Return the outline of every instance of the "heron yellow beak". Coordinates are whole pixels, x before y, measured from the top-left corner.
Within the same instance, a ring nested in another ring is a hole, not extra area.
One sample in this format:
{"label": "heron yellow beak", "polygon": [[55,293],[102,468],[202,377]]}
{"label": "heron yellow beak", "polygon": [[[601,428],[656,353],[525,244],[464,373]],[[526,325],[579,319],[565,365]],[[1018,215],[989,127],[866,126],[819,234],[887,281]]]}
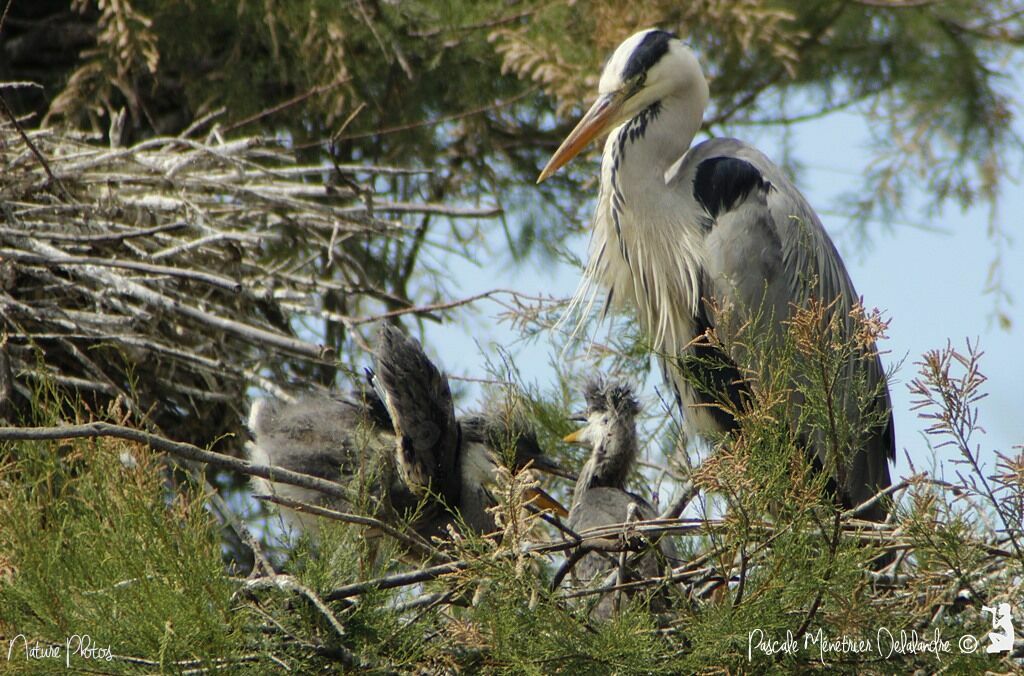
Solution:
{"label": "heron yellow beak", "polygon": [[538,488],[532,488],[525,491],[525,497],[536,507],[540,509],[549,511],[563,518],[568,518],[568,511],[554,498],[544,491]]}
{"label": "heron yellow beak", "polygon": [[580,153],[592,140],[610,127],[613,121],[617,120],[626,96],[621,92],[611,92],[600,96],[558,148],[542,171],[537,180],[538,185]]}
{"label": "heron yellow beak", "polygon": [[581,437],[583,429],[583,427],[563,437],[562,441],[568,443],[573,444],[580,445],[584,443]]}

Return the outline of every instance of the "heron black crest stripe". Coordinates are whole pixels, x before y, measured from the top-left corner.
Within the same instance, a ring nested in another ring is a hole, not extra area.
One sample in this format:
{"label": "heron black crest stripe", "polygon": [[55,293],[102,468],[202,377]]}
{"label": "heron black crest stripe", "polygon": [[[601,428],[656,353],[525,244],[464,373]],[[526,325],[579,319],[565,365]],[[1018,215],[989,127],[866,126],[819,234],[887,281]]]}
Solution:
{"label": "heron black crest stripe", "polygon": [[698,164],[693,183],[693,193],[695,198],[714,219],[722,213],[729,211],[742,201],[755,189],[765,190],[768,185],[759,170],[747,161],[733,157],[712,157]]}
{"label": "heron black crest stripe", "polygon": [[647,71],[662,58],[669,48],[669,41],[677,36],[669,32],[655,29],[647,34],[630,56],[621,74],[621,78],[625,82]]}
{"label": "heron black crest stripe", "polygon": [[648,125],[656,119],[661,111],[662,105],[660,101],[656,101],[642,111],[628,122],[625,132],[620,137],[620,145],[624,146],[620,151],[624,152],[624,147],[627,140],[632,143],[643,137],[646,132]]}
{"label": "heron black crest stripe", "polygon": [[612,205],[614,209],[621,209],[625,201],[621,191],[617,184],[617,175],[629,143],[634,143],[643,138],[649,125],[657,119],[662,109],[661,101],[655,101],[625,124],[623,130],[619,135],[613,159],[612,172],[614,193]]}

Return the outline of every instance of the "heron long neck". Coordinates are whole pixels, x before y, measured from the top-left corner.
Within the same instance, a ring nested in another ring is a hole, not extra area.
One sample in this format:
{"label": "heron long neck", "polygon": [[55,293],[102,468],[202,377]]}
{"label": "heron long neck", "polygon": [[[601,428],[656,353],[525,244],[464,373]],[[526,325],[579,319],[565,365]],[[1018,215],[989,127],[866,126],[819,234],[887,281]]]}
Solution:
{"label": "heron long neck", "polygon": [[686,198],[666,186],[666,172],[688,149],[701,124],[706,97],[673,95],[661,99],[615,130],[606,143],[602,166],[602,193],[595,221],[594,241],[587,272],[589,277],[609,289],[614,304],[637,307],[640,322],[656,352],[675,353],[694,337],[691,317],[696,314],[699,291],[698,273],[703,249],[703,237],[697,212],[689,214]]}
{"label": "heron long neck", "polygon": [[626,200],[635,191],[649,199],[654,185],[664,186],[665,173],[689,148],[701,126],[705,101],[703,97],[671,95],[653,103],[627,122],[617,128],[610,134],[605,150],[604,162],[612,161],[611,174]]}
{"label": "heron long neck", "polygon": [[628,476],[636,459],[638,451],[635,428],[631,421],[620,420],[613,423],[597,443],[580,473],[573,495],[573,505],[578,502],[586,490],[599,487],[609,487],[625,490]]}

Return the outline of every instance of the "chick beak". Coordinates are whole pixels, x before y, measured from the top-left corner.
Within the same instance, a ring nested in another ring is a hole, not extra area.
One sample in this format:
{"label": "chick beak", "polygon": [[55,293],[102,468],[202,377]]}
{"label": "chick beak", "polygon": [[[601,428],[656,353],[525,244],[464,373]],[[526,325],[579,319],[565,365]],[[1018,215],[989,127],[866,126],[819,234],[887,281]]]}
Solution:
{"label": "chick beak", "polygon": [[563,437],[563,442],[576,445],[583,445],[584,443],[582,437],[583,429],[585,428],[581,428]]}
{"label": "chick beak", "polygon": [[543,510],[551,512],[562,518],[568,518],[568,511],[555,499],[549,494],[539,488],[530,488],[525,491],[525,497],[536,507]]}

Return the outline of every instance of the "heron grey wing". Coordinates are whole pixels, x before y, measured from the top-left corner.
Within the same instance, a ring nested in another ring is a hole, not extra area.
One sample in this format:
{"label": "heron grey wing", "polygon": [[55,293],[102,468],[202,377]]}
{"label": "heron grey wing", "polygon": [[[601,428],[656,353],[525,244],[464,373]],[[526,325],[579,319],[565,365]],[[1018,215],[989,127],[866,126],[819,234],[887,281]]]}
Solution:
{"label": "heron grey wing", "polygon": [[403,479],[414,493],[432,491],[442,496],[449,506],[458,506],[460,486],[457,475],[459,429],[447,379],[427,357],[418,341],[385,324],[381,330],[377,375],[393,423],[396,436],[396,463]]}
{"label": "heron grey wing", "polygon": [[[856,330],[851,310],[860,300],[839,253],[820,220],[806,199],[778,167],[757,150],[741,143],[740,155],[746,157],[765,175],[774,188],[767,193],[767,203],[780,240],[784,274],[792,301],[800,305],[812,297],[826,303],[838,300],[832,312],[841,313],[846,339]],[[883,487],[890,484],[888,462],[895,459],[895,444],[891,398],[884,369],[876,346],[873,342],[863,348],[850,365],[850,377],[863,377],[868,391],[874,393],[873,407],[864,414],[880,420],[853,459],[846,486],[862,486]],[[852,416],[860,415],[856,401],[848,404]],[[864,499],[876,492],[873,488]]]}
{"label": "heron grey wing", "polygon": [[[790,317],[793,305],[802,306],[813,297],[827,303],[837,299],[833,312],[840,313],[847,337],[854,329],[850,311],[858,299],[851,280],[834,245],[809,203],[779,168],[755,148],[734,139],[714,139],[698,145],[685,156],[673,178],[681,189],[691,190],[712,216],[706,243],[705,271],[709,289],[703,295],[712,297],[721,314],[711,320],[726,339],[734,337],[745,320],[762,318],[757,335],[777,335],[784,326],[778,320]],[[846,483],[846,497],[853,501],[868,488],[889,485],[888,462],[895,454],[890,397],[880,359],[872,345],[850,362],[849,377],[861,377],[875,394],[870,415],[884,419],[854,453]],[[734,322],[722,322],[721,309],[732,307]],[[847,400],[847,409],[853,417],[861,415],[855,400]],[[715,168],[713,175],[705,169],[704,175],[713,179],[700,184],[701,168]]]}
{"label": "heron grey wing", "polygon": [[[850,311],[860,299],[841,257],[817,216],[795,186],[782,176],[779,180],[784,182],[778,192],[769,193],[768,203],[783,244],[783,259],[793,292],[801,303],[813,296],[826,303],[839,299],[835,312],[842,312],[846,331],[851,334],[855,329]],[[892,405],[884,368],[876,347],[873,343],[867,346],[858,363],[860,368],[864,369],[868,387],[878,391],[876,404],[881,410],[890,412],[885,438],[878,439],[886,446],[886,457],[894,461],[896,456],[895,440],[892,434]]]}
{"label": "heron grey wing", "polygon": [[[813,297],[827,304],[836,301],[832,313],[840,313],[845,340],[849,340],[857,329],[851,310],[860,301],[849,275],[836,248],[817,216],[797,189],[779,172],[779,188],[768,194],[768,205],[782,244],[782,260],[789,291],[796,303],[801,305]],[[849,382],[863,381],[867,392],[873,393],[871,404],[864,410],[856,392],[852,390],[845,392],[845,407],[850,420],[876,421],[847,461],[846,475],[841,498],[846,508],[856,506],[890,484],[889,461],[895,460],[895,441],[891,399],[885,372],[875,342],[870,343],[853,355],[847,368]],[[883,520],[886,514],[880,506],[866,515],[875,520]],[[824,460],[823,444],[819,444],[818,455]]]}

